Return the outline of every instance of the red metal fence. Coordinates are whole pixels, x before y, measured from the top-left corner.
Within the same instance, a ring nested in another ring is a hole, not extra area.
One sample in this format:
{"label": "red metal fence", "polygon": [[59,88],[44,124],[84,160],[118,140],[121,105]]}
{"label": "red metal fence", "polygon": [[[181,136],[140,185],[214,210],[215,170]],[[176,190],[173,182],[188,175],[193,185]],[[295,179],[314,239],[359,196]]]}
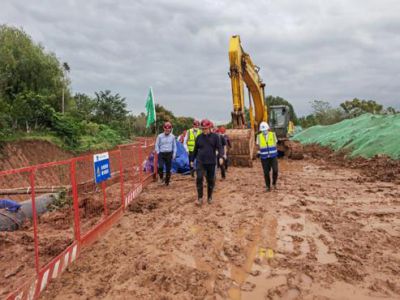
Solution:
{"label": "red metal fence", "polygon": [[0,172],[0,189],[11,193],[1,197],[24,203],[30,200],[32,215],[27,221],[22,222],[10,213],[2,211],[3,217],[9,218],[12,225],[18,227],[18,230],[0,232],[0,273],[3,277],[0,293],[0,299],[36,299],[51,280],[57,278],[78,256],[82,248],[91,244],[120,218],[128,204],[142,191],[143,187],[153,180],[156,170],[157,157],[151,158],[154,147],[154,138],[142,138],[133,144],[121,145],[115,150],[109,152],[111,179],[96,185],[94,181],[93,155],[88,155],[60,161]]}

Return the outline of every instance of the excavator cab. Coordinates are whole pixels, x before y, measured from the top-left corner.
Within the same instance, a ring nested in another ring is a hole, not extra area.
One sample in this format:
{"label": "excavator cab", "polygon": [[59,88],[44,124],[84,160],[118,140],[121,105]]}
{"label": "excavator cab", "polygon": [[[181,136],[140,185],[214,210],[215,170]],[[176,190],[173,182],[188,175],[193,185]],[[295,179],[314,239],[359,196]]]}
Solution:
{"label": "excavator cab", "polygon": [[269,124],[271,129],[275,132],[278,139],[285,138],[286,138],[290,135],[288,134],[290,122],[289,107],[284,105],[276,105],[274,106],[270,106],[269,111],[270,120]]}
{"label": "excavator cab", "polygon": [[291,141],[290,138],[294,132],[294,127],[293,123],[290,119],[290,111],[288,106],[284,105],[275,105],[269,107],[269,123],[270,127],[275,133],[277,137],[278,141],[278,148],[279,156],[285,156],[294,159],[303,159],[303,150],[301,144]]}

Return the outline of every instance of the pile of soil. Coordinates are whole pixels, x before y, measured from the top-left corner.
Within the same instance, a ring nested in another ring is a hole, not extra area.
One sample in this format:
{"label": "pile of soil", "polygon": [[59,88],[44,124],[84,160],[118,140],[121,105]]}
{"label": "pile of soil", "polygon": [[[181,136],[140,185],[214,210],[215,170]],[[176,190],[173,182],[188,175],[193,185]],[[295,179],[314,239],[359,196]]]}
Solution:
{"label": "pile of soil", "polygon": [[375,156],[369,159],[361,157],[350,158],[347,152],[343,151],[334,151],[328,147],[325,147],[315,144],[304,145],[304,154],[323,164],[327,162],[334,164],[336,166],[346,168],[359,169],[365,177],[363,179],[359,178],[359,180],[367,180],[371,182],[378,180],[386,182],[396,182],[400,183],[400,160],[394,160],[386,156]]}

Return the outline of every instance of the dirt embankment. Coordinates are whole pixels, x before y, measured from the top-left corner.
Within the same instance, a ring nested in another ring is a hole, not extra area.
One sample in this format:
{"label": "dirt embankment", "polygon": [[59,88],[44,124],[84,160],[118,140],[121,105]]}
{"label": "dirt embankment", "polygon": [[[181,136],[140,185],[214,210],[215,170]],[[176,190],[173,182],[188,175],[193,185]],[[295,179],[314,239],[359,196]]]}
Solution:
{"label": "dirt embankment", "polygon": [[4,170],[13,169],[54,161],[62,160],[70,158],[73,156],[72,154],[59,148],[59,147],[49,142],[45,141],[20,141],[16,142],[8,143],[2,145],[0,149],[0,170]]}
{"label": "dirt embankment", "polygon": [[331,163],[329,159],[317,159],[309,157],[302,161],[280,161],[280,177],[277,191],[266,193],[264,188],[261,167],[258,162],[252,169],[231,168],[226,181],[218,180],[213,204],[199,208],[194,205],[196,197],[194,180],[189,177],[174,176],[170,188],[151,183],[118,224],[112,228],[108,234],[91,248],[84,251],[76,263],[44,292],[43,299],[86,299],[90,298],[123,299],[380,299],[400,299],[400,257],[398,251],[400,244],[400,186],[394,181],[377,180],[373,177],[366,177],[363,170],[348,168]]}

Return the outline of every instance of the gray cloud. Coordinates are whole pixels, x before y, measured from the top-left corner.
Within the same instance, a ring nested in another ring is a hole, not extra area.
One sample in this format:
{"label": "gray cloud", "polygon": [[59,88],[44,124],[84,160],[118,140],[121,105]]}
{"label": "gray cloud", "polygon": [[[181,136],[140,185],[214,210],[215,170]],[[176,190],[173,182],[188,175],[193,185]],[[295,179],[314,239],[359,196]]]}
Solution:
{"label": "gray cloud", "polygon": [[20,0],[3,0],[0,12],[0,22],[21,27],[50,51],[54,51],[61,60],[70,63],[73,92],[91,93],[108,88],[126,97],[130,110],[136,113],[144,110],[144,103],[149,85],[153,87],[157,101],[179,115],[206,116],[218,121],[228,120],[232,109],[230,83],[228,76],[228,42],[231,34],[240,34],[244,48],[261,68],[261,74],[267,84],[267,93],[281,96],[292,102],[300,115],[310,112],[309,100],[320,99],[329,101],[334,105],[354,97],[376,100],[385,104],[400,108],[399,92],[400,56],[400,3],[396,0],[352,0],[291,1],[287,0],[247,1],[210,0],[206,1],[161,0],[153,1],[119,1],[109,0],[28,2]]}

